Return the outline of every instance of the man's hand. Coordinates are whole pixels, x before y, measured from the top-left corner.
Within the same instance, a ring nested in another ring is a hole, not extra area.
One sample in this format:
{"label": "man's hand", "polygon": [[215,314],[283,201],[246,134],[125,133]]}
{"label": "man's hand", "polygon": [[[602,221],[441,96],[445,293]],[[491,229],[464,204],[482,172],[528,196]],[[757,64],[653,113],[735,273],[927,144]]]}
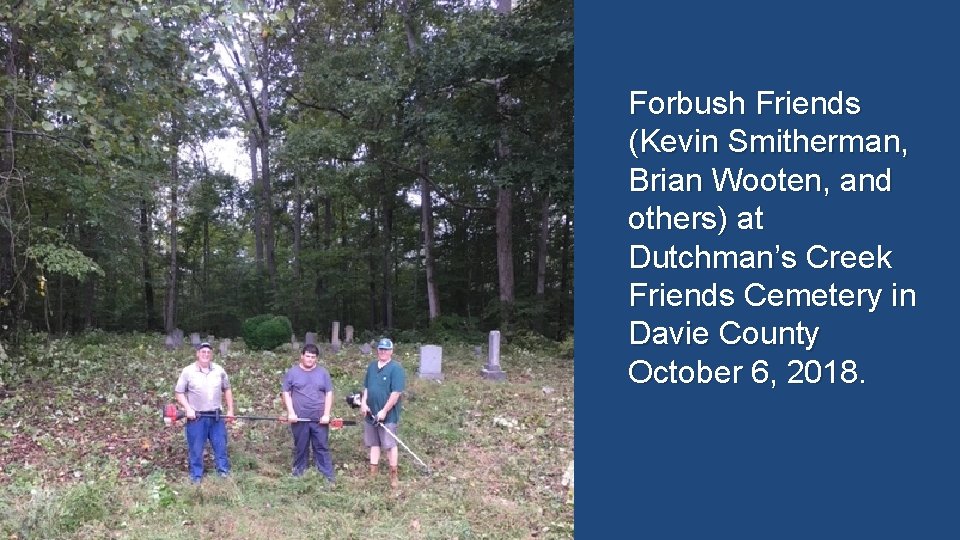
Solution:
{"label": "man's hand", "polygon": [[295,412],[289,412],[288,414],[287,421],[291,423],[295,423],[299,421],[299,419]]}
{"label": "man's hand", "polygon": [[186,418],[190,420],[194,420],[196,417],[196,410],[191,407],[187,407],[185,411]]}
{"label": "man's hand", "polygon": [[386,411],[385,411],[381,409],[377,414],[376,417],[379,422],[383,422],[384,421],[387,414]]}
{"label": "man's hand", "polygon": [[360,402],[360,407],[362,415],[365,416],[369,413],[371,413],[370,409],[365,401]]}
{"label": "man's hand", "polygon": [[234,412],[232,409],[228,409],[227,414],[226,412],[225,422],[228,423],[232,423],[236,420]]}
{"label": "man's hand", "polygon": [[325,415],[322,416],[319,421],[320,424],[329,424],[330,420],[330,416],[325,414]]}

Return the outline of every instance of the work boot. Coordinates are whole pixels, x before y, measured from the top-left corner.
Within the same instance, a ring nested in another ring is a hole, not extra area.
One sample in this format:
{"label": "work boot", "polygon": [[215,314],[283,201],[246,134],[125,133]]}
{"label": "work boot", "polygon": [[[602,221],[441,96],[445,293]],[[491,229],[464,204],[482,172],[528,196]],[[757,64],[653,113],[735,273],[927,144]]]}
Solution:
{"label": "work boot", "polygon": [[390,484],[391,488],[396,489],[399,487],[398,471],[398,467],[392,466],[390,469]]}
{"label": "work boot", "polygon": [[369,469],[369,476],[370,478],[374,478],[377,476],[378,472],[378,464],[370,464]]}

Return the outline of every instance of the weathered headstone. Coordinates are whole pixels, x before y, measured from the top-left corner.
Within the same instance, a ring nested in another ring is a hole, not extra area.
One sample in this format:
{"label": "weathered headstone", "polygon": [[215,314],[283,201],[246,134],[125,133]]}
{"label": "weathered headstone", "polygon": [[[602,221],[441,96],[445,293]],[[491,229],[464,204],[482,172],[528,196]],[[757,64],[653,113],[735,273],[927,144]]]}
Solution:
{"label": "weathered headstone", "polygon": [[334,353],[338,353],[341,347],[341,345],[339,342],[335,342],[330,344],[330,350]]}
{"label": "weathered headstone", "polygon": [[173,332],[173,341],[175,347],[181,347],[184,343],[184,333],[182,329],[176,328]]}
{"label": "weathered headstone", "polygon": [[333,321],[332,324],[330,344],[335,344],[339,349],[340,341],[340,325],[339,321]]}
{"label": "weathered headstone", "polygon": [[361,354],[365,355],[369,355],[372,354],[372,347],[369,343],[365,343],[361,345],[360,350]]}
{"label": "weathered headstone", "polygon": [[224,339],[220,342],[219,346],[220,356],[227,356],[229,353],[229,349],[231,341],[230,339]]}
{"label": "weathered headstone", "polygon": [[354,329],[352,325],[345,325],[345,337],[344,342],[348,344],[352,343],[354,336]]}
{"label": "weathered headstone", "polygon": [[201,342],[200,335],[199,333],[191,333],[190,337],[191,343],[191,344],[195,349],[199,346]]}
{"label": "weathered headstone", "polygon": [[317,333],[313,332],[307,332],[305,335],[305,344],[309,344],[316,345],[317,343]]}
{"label": "weathered headstone", "polygon": [[436,380],[443,380],[443,376],[441,367],[442,361],[442,347],[434,345],[423,345],[420,350],[420,364],[418,372],[419,377],[423,379]]}
{"label": "weathered headstone", "polygon": [[208,335],[206,339],[206,342],[211,344],[211,347],[215,342],[215,336],[213,335]]}
{"label": "weathered headstone", "polygon": [[481,359],[483,356],[483,351],[482,346],[475,346],[474,349],[474,354],[476,358]]}
{"label": "weathered headstone", "polygon": [[488,363],[481,371],[484,378],[491,380],[505,380],[506,374],[500,369],[500,332],[496,330],[490,331],[488,345]]}
{"label": "weathered headstone", "polygon": [[164,343],[167,350],[172,350],[176,348],[176,345],[173,334],[165,336],[165,337]]}

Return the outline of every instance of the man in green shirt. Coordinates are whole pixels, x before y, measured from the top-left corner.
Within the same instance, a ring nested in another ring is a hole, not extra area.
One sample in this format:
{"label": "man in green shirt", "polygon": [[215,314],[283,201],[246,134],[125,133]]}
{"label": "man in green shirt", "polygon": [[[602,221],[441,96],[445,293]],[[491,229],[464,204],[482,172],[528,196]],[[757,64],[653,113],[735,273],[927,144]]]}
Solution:
{"label": "man in green shirt", "polygon": [[382,448],[387,451],[390,468],[390,485],[395,489],[399,486],[397,465],[399,453],[396,440],[386,429],[397,435],[401,409],[401,398],[405,385],[405,371],[399,363],[392,361],[393,343],[389,338],[383,338],[377,344],[377,360],[371,362],[367,369],[364,381],[364,388],[361,399],[361,411],[367,421],[364,424],[364,443],[370,450],[370,477],[376,477]]}

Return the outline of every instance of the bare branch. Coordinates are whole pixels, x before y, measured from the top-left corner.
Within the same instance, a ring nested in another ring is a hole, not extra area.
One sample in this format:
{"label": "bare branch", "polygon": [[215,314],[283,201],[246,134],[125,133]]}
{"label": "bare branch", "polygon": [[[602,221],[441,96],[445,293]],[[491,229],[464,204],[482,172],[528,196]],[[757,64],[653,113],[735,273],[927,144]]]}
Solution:
{"label": "bare branch", "polygon": [[316,110],[335,113],[347,120],[351,119],[350,115],[349,115],[342,110],[335,107],[321,105],[317,103],[304,100],[288,90],[284,90],[287,97],[308,108]]}

